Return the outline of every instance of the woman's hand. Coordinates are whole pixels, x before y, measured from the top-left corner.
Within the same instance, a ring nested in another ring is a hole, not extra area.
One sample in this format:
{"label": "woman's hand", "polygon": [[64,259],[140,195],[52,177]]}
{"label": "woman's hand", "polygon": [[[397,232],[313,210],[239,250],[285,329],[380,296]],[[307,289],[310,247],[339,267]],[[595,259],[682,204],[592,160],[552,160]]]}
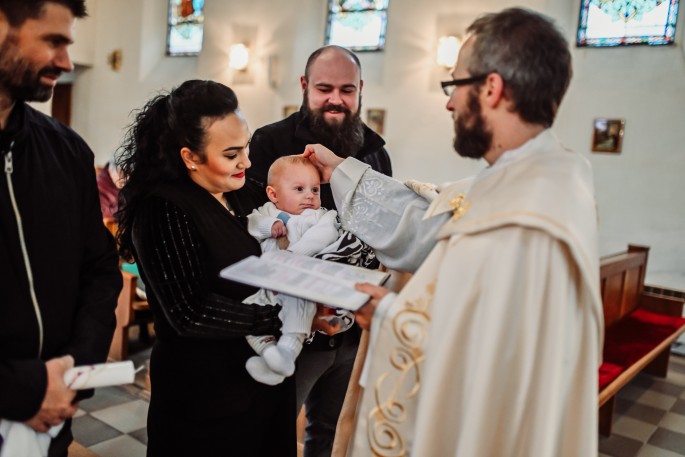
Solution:
{"label": "woman's hand", "polygon": [[332,151],[320,144],[310,144],[305,147],[305,150],[303,156],[309,159],[316,167],[319,171],[322,183],[328,183],[335,168],[344,161],[344,159],[335,155]]}
{"label": "woman's hand", "polygon": [[370,329],[372,318],[379,303],[389,292],[386,288],[366,283],[357,283],[355,286],[356,290],[366,294],[370,295],[369,301],[355,312],[355,320],[363,329],[368,330]]}
{"label": "woman's hand", "polygon": [[342,328],[342,323],[337,319],[332,319],[330,318],[337,315],[335,309],[319,304],[317,304],[317,310],[312,323],[312,331],[321,331],[330,336],[334,335],[340,332]]}

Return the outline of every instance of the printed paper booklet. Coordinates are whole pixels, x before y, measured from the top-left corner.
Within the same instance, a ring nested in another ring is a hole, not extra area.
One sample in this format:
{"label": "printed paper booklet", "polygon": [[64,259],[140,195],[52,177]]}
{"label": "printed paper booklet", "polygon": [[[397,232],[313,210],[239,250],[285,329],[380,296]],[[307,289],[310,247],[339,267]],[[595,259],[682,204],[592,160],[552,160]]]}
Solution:
{"label": "printed paper booklet", "polygon": [[306,299],[332,307],[355,311],[368,301],[369,296],[354,289],[355,283],[365,282],[381,286],[390,277],[389,273],[305,256],[281,250],[264,253],[261,257],[251,256],[221,270],[220,276],[226,279]]}

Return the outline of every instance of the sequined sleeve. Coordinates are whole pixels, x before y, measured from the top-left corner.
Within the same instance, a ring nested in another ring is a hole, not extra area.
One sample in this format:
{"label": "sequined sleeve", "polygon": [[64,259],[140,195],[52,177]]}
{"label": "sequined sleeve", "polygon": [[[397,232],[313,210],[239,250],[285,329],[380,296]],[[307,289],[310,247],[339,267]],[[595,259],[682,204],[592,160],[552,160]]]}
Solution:
{"label": "sequined sleeve", "polygon": [[250,335],[276,334],[281,325],[278,318],[279,306],[256,306],[243,303],[239,300],[210,291],[208,285],[207,259],[202,258],[203,253],[202,242],[196,229],[187,215],[174,204],[159,198],[148,198],[136,217],[133,235],[138,262],[148,289],[155,295],[151,299],[156,301],[171,327],[181,336],[212,338],[226,338]]}

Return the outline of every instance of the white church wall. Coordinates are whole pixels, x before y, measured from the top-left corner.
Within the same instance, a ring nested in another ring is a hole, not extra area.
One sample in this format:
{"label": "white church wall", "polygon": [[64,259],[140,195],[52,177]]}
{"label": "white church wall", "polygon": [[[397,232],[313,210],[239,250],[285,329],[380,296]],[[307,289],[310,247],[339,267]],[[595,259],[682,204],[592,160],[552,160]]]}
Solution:
{"label": "white church wall", "polygon": [[[600,249],[602,254],[621,251],[629,243],[651,246],[647,280],[685,288],[685,211],[679,202],[685,192],[685,72],[682,32],[685,22],[681,10],[678,26],[678,40],[675,46],[654,48],[644,46],[615,49],[574,48],[574,78],[559,115],[555,129],[567,146],[588,156],[594,168],[596,191],[600,217]],[[596,117],[618,118],[625,119],[625,133],[621,154],[590,153],[593,121]]]}

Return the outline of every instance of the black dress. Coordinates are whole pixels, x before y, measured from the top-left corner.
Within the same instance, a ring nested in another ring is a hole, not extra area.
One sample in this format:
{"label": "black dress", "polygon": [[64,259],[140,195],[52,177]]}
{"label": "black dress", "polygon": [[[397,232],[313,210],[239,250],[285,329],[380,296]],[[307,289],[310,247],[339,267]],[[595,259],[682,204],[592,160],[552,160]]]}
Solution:
{"label": "black dress", "polygon": [[231,215],[223,205],[204,189],[187,180],[160,186],[145,199],[137,210],[133,227],[133,238],[138,264],[148,291],[148,298],[154,315],[157,340],[152,351],[150,371],[152,388],[148,419],[148,456],[294,456],[296,452],[294,385],[291,378],[276,386],[268,386],[254,381],[245,370],[245,361],[254,354],[245,339],[245,335],[277,334],[280,327],[277,307],[242,304],[243,300],[257,289],[218,278],[219,270],[250,255],[261,255],[260,245],[247,231],[243,215],[252,209],[250,203],[244,210],[235,192],[226,195],[239,216]]}

